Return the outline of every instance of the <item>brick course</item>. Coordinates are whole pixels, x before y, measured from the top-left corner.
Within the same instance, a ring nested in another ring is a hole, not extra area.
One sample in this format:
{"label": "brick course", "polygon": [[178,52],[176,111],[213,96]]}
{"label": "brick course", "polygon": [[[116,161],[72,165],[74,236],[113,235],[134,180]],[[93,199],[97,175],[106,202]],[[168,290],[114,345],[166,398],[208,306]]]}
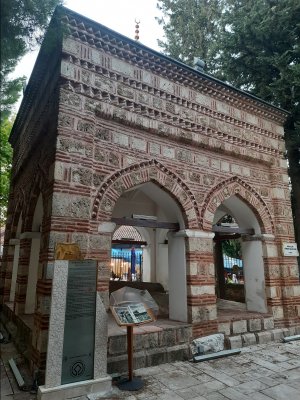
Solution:
{"label": "brick course", "polygon": [[[20,214],[22,222],[21,233],[31,230],[35,206],[39,193],[43,195],[43,216],[39,275],[33,339],[33,362],[37,365],[44,365],[48,324],[51,289],[51,269],[57,242],[74,242],[79,244],[83,257],[98,260],[97,288],[107,306],[111,239],[111,235],[98,231],[99,222],[111,221],[114,206],[123,193],[144,183],[153,182],[175,199],[182,213],[185,229],[210,233],[216,211],[221,204],[232,196],[237,196],[254,212],[262,233],[272,235],[271,239],[262,239],[268,312],[273,313],[276,327],[300,325],[300,303],[299,278],[295,258],[282,257],[280,248],[283,241],[294,242],[294,235],[283,137],[286,114],[282,111],[177,63],[125,38],[106,32],[105,28],[68,11],[65,20],[72,33],[62,41],[62,53],[37,61],[42,71],[46,71],[42,79],[36,68],[32,77],[42,84],[38,87],[31,83],[14,127],[11,139],[14,149],[13,173],[2,267],[1,284],[2,301],[8,301],[13,257],[13,246],[9,245],[9,240],[15,238]],[[212,239],[188,237],[186,241],[187,295],[188,319],[193,325],[193,336],[204,335],[218,331],[215,290],[215,277]],[[30,254],[30,243],[24,242],[21,247],[15,302],[20,313],[25,302],[26,276]],[[234,333],[244,332],[244,328],[237,328]]]}

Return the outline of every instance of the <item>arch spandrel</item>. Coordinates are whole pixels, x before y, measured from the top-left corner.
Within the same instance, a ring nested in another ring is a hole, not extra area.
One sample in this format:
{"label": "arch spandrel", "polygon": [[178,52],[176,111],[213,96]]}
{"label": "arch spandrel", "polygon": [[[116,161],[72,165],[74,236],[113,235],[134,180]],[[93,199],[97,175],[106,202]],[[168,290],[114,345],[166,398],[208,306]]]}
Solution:
{"label": "arch spandrel", "polygon": [[257,217],[262,233],[274,234],[274,222],[271,214],[266,204],[259,194],[248,184],[238,177],[235,176],[221,182],[213,188],[206,196],[201,214],[201,222],[203,230],[211,230],[215,213],[218,207],[227,199],[235,195],[248,205],[255,215]]}
{"label": "arch spandrel", "polygon": [[187,185],[183,182],[181,178],[171,171],[161,163],[154,159],[152,160],[132,165],[116,172],[106,179],[101,186],[94,201],[92,211],[92,219],[96,220],[101,213],[101,219],[105,216],[110,219],[114,206],[119,197],[127,190],[148,182],[154,182],[172,196],[178,203],[182,211],[186,228],[199,228],[200,215],[194,195]]}

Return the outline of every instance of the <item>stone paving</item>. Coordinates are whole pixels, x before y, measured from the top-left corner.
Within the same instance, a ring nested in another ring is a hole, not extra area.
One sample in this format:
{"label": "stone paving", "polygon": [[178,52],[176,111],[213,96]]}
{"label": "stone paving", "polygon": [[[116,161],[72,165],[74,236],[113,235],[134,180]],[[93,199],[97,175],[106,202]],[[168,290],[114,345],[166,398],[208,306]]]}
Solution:
{"label": "stone paving", "polygon": [[[104,396],[94,396],[75,398],[73,400],[97,399],[114,400],[120,399],[125,400],[217,400],[244,400],[248,399],[259,400],[300,400],[300,340],[288,343],[275,342],[241,348],[241,354],[225,358],[198,363],[184,362],[177,362],[136,370],[134,375],[141,376],[145,383],[144,388],[136,392],[122,392],[114,386],[111,393]],[[20,392],[17,388],[12,376],[7,376],[6,368],[1,376],[1,400],[36,400],[35,396],[29,393]],[[4,349],[11,344],[1,345]],[[8,353],[5,349],[3,355]]]}

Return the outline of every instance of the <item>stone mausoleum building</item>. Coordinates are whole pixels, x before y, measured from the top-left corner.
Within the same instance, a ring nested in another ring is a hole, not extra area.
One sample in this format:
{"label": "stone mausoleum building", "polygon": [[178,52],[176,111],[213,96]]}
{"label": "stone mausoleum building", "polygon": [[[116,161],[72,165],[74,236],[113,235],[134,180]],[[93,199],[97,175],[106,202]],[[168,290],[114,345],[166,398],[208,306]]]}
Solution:
{"label": "stone mausoleum building", "polygon": [[[138,328],[136,338],[136,365],[140,367],[187,356],[188,344],[192,338],[223,332],[232,344],[232,338],[258,338],[282,328],[296,329],[300,324],[300,288],[296,252],[286,250],[295,242],[290,202],[289,183],[283,136],[286,112],[195,69],[167,57],[65,8],[58,8],[54,15],[23,98],[10,138],[14,150],[11,189],[1,271],[1,294],[5,321],[19,345],[23,348],[33,370],[45,371],[46,364],[52,284],[57,245],[69,243],[77,245],[81,259],[97,261],[97,313],[101,313],[102,341],[95,352],[95,364],[99,358],[105,365],[98,374],[105,374],[107,341],[109,372],[115,372],[126,360],[124,331],[114,325],[108,310],[110,285],[117,283],[111,271],[111,253],[115,231],[122,226],[137,233],[143,255],[143,278],[135,285],[156,288],[156,298],[163,303],[162,317],[149,327]],[[228,301],[225,310],[220,299],[224,293],[224,266],[220,260],[220,243],[227,238],[239,240],[242,250],[244,298],[242,311],[237,311],[236,302]],[[229,216],[234,223],[222,224],[224,216]]]}

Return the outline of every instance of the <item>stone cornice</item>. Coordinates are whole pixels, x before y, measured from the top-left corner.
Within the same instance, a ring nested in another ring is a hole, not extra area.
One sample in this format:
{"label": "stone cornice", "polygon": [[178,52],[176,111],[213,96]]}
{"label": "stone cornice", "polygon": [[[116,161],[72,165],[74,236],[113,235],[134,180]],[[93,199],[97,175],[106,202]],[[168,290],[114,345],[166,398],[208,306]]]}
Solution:
{"label": "stone cornice", "polygon": [[[181,95],[172,95],[163,90],[158,89],[143,83],[137,79],[132,79],[123,75],[98,66],[77,58],[73,57],[64,52],[64,58],[61,64],[66,67],[74,65],[79,69],[91,71],[93,73],[101,75],[112,82],[118,82],[119,85],[124,84],[129,87],[142,91],[151,96],[155,96],[186,109],[191,116],[200,113],[234,126],[240,128],[250,130],[261,135],[283,141],[283,136],[266,129],[261,128],[256,125],[240,120],[233,116],[223,113],[200,104],[196,101],[184,99]],[[174,115],[170,116],[171,113],[163,113],[158,106],[151,111],[145,104],[133,104],[138,101],[136,99],[131,101],[127,98],[113,93],[103,93],[94,85],[88,85],[75,79],[62,74],[66,78],[73,83],[68,85],[69,89],[78,93],[81,93],[89,97],[102,99],[103,97],[108,102],[114,104],[119,104],[124,108],[132,109],[136,106],[145,113],[151,114],[161,112],[163,119],[174,118]],[[191,117],[182,122],[183,128],[189,130],[194,130],[195,124],[191,123]],[[176,116],[175,119],[180,121],[180,117]]]}
{"label": "stone cornice", "polygon": [[235,88],[204,73],[199,72],[188,66],[149,48],[99,24],[68,9],[62,7],[62,19],[68,28],[69,34],[75,39],[88,46],[103,50],[108,54],[116,57],[138,67],[158,74],[174,82],[183,84],[199,90],[203,93],[207,93],[211,96],[221,100],[225,100],[233,105],[255,113],[256,114],[283,123],[288,115],[288,112],[272,105],[252,95]]}

